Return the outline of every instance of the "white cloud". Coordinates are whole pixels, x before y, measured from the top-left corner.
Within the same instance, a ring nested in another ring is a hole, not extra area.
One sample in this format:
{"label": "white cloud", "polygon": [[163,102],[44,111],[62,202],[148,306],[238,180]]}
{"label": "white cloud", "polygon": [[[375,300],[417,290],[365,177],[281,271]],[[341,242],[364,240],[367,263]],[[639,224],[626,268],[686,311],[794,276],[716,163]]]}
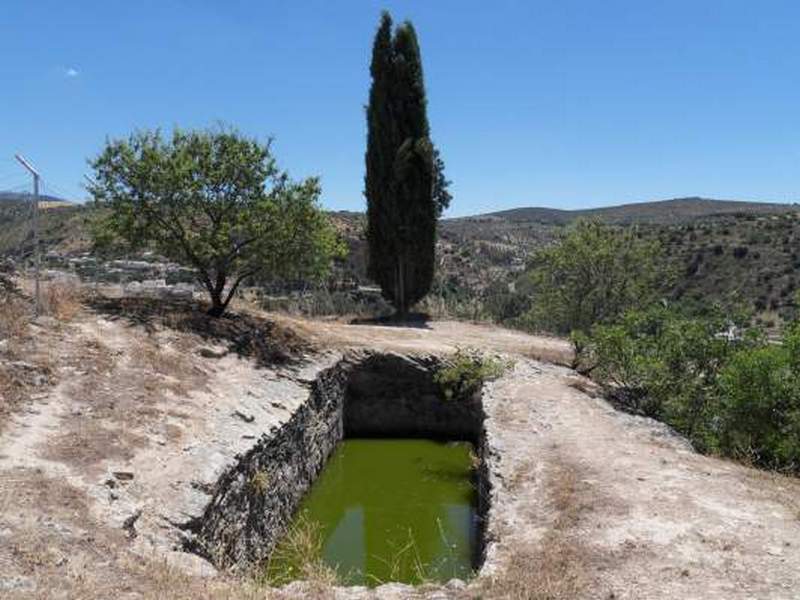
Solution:
{"label": "white cloud", "polygon": [[64,73],[65,77],[70,78],[74,78],[78,76],[79,75],[79,71],[73,67],[69,67],[64,70]]}

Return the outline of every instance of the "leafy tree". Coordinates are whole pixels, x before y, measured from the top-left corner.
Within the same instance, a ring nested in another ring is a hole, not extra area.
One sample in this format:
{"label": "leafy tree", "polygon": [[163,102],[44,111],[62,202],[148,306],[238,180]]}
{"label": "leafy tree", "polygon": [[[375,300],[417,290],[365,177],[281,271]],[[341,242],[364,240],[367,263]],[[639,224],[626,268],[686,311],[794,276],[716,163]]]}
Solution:
{"label": "leafy tree", "polygon": [[331,224],[318,204],[320,185],[315,177],[296,183],[277,167],[269,146],[226,129],[200,131],[174,131],[170,140],[165,140],[159,131],[136,132],[126,140],[109,141],[100,155],[90,162],[95,172],[95,183],[89,188],[96,202],[107,209],[95,229],[95,242],[102,246],[121,241],[133,248],[151,247],[169,258],[192,266],[211,299],[210,316],[222,316],[241,282],[252,277],[322,277],[328,269],[332,258],[341,252],[341,244]]}
{"label": "leafy tree", "polygon": [[401,316],[428,293],[433,280],[437,217],[450,204],[449,183],[444,176],[442,159],[430,140],[430,130],[426,112],[427,104],[420,53],[415,31],[410,22],[405,22],[393,32],[391,17],[385,11],[374,41],[370,71],[372,79],[367,114],[368,133],[367,138],[365,192],[367,200],[367,239],[369,248],[368,275],[381,286],[383,294]]}
{"label": "leafy tree", "polygon": [[534,294],[533,306],[525,318],[529,326],[550,331],[557,334],[588,333],[593,325],[615,320],[627,309],[646,306],[658,297],[659,291],[666,288],[669,277],[660,260],[658,244],[638,238],[635,228],[618,229],[593,221],[581,220],[567,230],[556,243],[535,253],[528,274]]}

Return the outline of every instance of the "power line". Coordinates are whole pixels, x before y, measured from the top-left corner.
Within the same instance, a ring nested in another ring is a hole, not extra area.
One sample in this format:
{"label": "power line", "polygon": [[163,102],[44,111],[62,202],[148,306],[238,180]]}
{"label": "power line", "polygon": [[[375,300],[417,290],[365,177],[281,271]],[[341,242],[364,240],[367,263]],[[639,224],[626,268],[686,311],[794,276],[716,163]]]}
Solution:
{"label": "power line", "polygon": [[51,195],[71,204],[76,204],[75,201],[68,198],[68,194],[58,187],[51,183],[47,181],[43,180],[42,184],[45,190],[49,190],[50,194]]}

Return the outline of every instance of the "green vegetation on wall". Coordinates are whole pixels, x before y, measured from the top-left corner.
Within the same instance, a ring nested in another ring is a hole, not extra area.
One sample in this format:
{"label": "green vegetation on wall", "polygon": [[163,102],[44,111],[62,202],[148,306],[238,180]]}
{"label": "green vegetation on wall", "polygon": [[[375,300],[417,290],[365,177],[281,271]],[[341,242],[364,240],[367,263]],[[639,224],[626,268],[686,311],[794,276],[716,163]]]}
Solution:
{"label": "green vegetation on wall", "polygon": [[499,378],[508,369],[513,367],[513,363],[483,354],[480,350],[459,348],[451,358],[435,375],[435,381],[440,388],[445,399],[462,398],[470,398],[481,389],[486,382]]}

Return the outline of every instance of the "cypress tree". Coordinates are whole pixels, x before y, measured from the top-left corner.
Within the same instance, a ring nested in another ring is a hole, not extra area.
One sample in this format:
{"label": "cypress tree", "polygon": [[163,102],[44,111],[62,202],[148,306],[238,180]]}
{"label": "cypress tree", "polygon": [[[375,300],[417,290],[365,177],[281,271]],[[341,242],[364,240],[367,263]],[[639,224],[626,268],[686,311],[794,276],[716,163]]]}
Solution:
{"label": "cypress tree", "polygon": [[368,133],[367,139],[365,193],[367,200],[367,238],[369,250],[368,275],[381,286],[383,295],[391,302],[400,316],[406,315],[411,307],[428,293],[433,279],[437,218],[450,199],[443,173],[443,163],[430,140],[427,106],[420,52],[415,30],[410,22],[405,22],[392,33],[392,19],[385,11],[374,41],[371,68],[372,83],[367,111]]}

